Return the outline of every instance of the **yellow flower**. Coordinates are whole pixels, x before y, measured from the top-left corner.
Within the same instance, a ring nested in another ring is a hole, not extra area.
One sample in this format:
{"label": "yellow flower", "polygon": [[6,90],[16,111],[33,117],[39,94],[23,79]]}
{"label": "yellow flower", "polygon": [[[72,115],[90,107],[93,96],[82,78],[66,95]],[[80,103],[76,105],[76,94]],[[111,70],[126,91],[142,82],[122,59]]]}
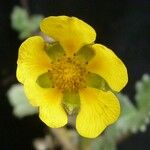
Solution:
{"label": "yellow flower", "polygon": [[23,42],[19,49],[19,54],[17,64],[17,78],[24,86],[25,92],[28,97],[31,104],[39,107],[39,116],[42,121],[50,127],[55,128],[64,126],[68,120],[67,114],[76,114],[76,128],[80,135],[91,138],[98,136],[106,127],[116,121],[120,113],[120,106],[117,98],[113,92],[118,92],[127,84],[128,77],[126,68],[121,60],[108,48],[100,44],[94,44],[96,36],[95,30],[90,26],[81,20],[75,17],[59,16],[52,16],[42,20],[40,26],[42,32],[55,40],[54,42],[48,42],[39,36],[34,36],[29,38]]}

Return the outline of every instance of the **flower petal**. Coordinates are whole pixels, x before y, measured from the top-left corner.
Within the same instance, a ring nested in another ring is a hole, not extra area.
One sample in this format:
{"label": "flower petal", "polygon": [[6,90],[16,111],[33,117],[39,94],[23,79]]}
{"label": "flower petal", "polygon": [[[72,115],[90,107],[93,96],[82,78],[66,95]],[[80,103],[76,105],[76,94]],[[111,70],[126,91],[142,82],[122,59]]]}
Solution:
{"label": "flower petal", "polygon": [[62,95],[58,90],[51,88],[43,88],[38,85],[32,78],[28,78],[30,79],[25,80],[24,86],[25,92],[28,98],[30,103],[35,106],[39,106],[39,111],[40,115],[39,116],[41,120],[49,126],[52,127],[59,127],[64,126],[67,122],[67,117],[66,113],[63,108],[62,105]]}
{"label": "flower petal", "polygon": [[26,94],[28,98],[30,103],[34,106],[39,106],[43,104],[44,104],[45,100],[46,102],[48,98],[49,101],[50,97],[49,99],[48,96],[46,100],[45,96],[48,95],[51,89],[52,88],[43,88],[36,83],[32,78],[28,78],[30,79],[25,80],[24,85],[25,94]]}
{"label": "flower petal", "polygon": [[51,64],[50,65],[51,60],[49,58],[46,54],[44,49],[45,43],[43,39],[39,36],[36,36],[29,38],[22,43],[19,49],[19,54],[17,64],[18,64],[17,69],[17,77],[20,82],[23,83],[25,82],[25,80],[30,78],[36,82],[37,77],[43,73],[47,72],[50,68]]}
{"label": "flower petal", "polygon": [[61,16],[55,17],[57,16],[53,16],[43,19],[43,20],[40,25],[41,31],[55,39],[57,42],[58,40],[68,55],[71,55],[80,49],[83,45],[88,44],[89,44],[95,41],[96,35],[95,31],[91,26],[87,24],[83,21],[75,17]]}
{"label": "flower petal", "polygon": [[67,117],[66,113],[63,108],[62,105],[62,95],[58,90],[51,88],[42,88],[36,83],[32,81],[34,80],[26,80],[24,85],[25,91],[26,94],[29,99],[29,101],[32,105],[37,106],[39,106],[39,116],[42,121],[46,124],[51,127],[59,127],[64,126],[67,122]]}
{"label": "flower petal", "polygon": [[92,138],[96,137],[109,125],[116,121],[120,113],[120,106],[118,100],[114,94],[109,91],[107,92],[103,92],[103,91],[87,87],[89,88],[83,89],[80,92],[80,96],[81,104],[79,113],[76,120],[76,127],[79,133],[80,134],[85,137]]}
{"label": "flower petal", "polygon": [[106,47],[102,45],[98,44],[94,44],[93,46],[93,50],[94,48],[96,54],[94,58],[92,59],[91,60],[88,65],[88,70],[91,72],[98,74],[103,78],[104,78],[110,87],[115,91],[119,92],[127,83],[128,79],[127,70],[125,66],[121,60],[115,55],[115,53]]}
{"label": "flower petal", "polygon": [[61,99],[62,101],[62,95],[59,91],[55,89],[51,89],[47,95],[44,95],[46,100],[48,100],[42,104],[43,105],[39,107],[39,116],[42,121],[48,126],[54,128],[56,128],[64,126],[67,122],[67,116],[62,106]]}

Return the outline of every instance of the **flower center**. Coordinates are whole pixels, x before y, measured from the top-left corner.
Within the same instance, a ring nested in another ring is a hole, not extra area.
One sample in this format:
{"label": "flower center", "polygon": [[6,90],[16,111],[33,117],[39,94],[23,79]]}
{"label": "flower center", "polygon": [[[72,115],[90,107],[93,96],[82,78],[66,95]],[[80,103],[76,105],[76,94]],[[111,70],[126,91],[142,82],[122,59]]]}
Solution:
{"label": "flower center", "polygon": [[69,58],[63,57],[65,58],[62,58],[53,63],[52,68],[52,75],[54,87],[55,87],[62,91],[63,92],[65,91],[76,92],[80,89],[85,87],[85,77],[87,73],[86,69],[85,64],[82,63],[78,60],[74,58]]}

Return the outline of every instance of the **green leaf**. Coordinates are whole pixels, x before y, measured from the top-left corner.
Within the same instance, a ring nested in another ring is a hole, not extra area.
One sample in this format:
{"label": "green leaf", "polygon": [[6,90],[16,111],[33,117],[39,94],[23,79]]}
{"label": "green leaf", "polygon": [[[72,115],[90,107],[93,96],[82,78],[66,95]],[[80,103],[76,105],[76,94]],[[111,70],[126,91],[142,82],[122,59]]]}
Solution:
{"label": "green leaf", "polygon": [[150,103],[149,99],[150,95],[150,77],[147,75],[143,75],[142,80],[137,82],[136,85],[136,90],[135,99],[137,103],[137,108],[134,106],[126,95],[120,94],[118,96],[120,100],[122,112],[120,118],[115,125],[117,129],[120,133],[120,135],[124,135],[133,133],[137,133],[139,131],[143,132],[146,131],[147,126],[150,122],[149,111],[150,113]]}
{"label": "green leaf", "polygon": [[29,27],[32,32],[34,32],[38,30],[39,28],[40,21],[44,18],[43,17],[42,15],[33,15],[29,18],[30,24],[29,23],[30,27]]}
{"label": "green leaf", "polygon": [[92,150],[116,150],[116,144],[112,138],[112,140],[106,136],[105,135],[102,137],[98,138],[93,141],[91,147],[92,145]]}
{"label": "green leaf", "polygon": [[12,85],[8,91],[7,93],[8,99],[10,103],[13,107],[13,113],[16,117],[20,118],[30,115],[36,114],[38,110],[36,107],[32,107],[29,103],[26,96],[25,95],[23,88],[23,86],[19,84],[14,84],[16,85]]}
{"label": "green leaf", "polygon": [[128,96],[120,93],[120,94],[117,95],[119,100],[120,100],[121,110],[121,117],[126,116],[126,115],[131,113],[136,112],[136,108],[135,107],[132,103]]}
{"label": "green leaf", "polygon": [[136,86],[136,92],[135,99],[137,103],[138,108],[142,111],[142,110],[149,111],[150,113],[150,76],[146,74],[144,76],[143,74],[142,80],[137,82],[135,88]]}
{"label": "green leaf", "polygon": [[20,7],[16,6],[15,6],[11,15],[11,24],[13,28],[19,31],[22,31],[23,30],[28,26],[29,22],[28,18],[28,14],[26,10]]}
{"label": "green leaf", "polygon": [[120,134],[120,135],[124,135],[124,136],[132,133],[136,133],[139,129],[140,127],[139,123],[141,122],[141,114],[137,109],[131,102],[127,96],[122,94],[119,95],[119,96],[121,104],[122,111],[121,116],[115,125],[117,126],[115,127],[119,130]]}
{"label": "green leaf", "polygon": [[138,120],[138,126],[139,130],[143,132],[146,131],[147,126],[150,122],[150,114],[149,116],[150,112],[150,76],[148,74],[144,74],[142,78],[142,80],[137,82],[135,88],[136,86],[136,92],[135,99],[137,103],[138,111],[139,109]]}
{"label": "green leaf", "polygon": [[33,15],[29,16],[28,12],[24,9],[18,6],[15,6],[12,12],[11,17],[11,24],[12,28],[19,32],[19,37],[20,39],[24,39],[30,36],[36,32],[39,28],[40,21],[42,20],[43,16],[41,15]]}

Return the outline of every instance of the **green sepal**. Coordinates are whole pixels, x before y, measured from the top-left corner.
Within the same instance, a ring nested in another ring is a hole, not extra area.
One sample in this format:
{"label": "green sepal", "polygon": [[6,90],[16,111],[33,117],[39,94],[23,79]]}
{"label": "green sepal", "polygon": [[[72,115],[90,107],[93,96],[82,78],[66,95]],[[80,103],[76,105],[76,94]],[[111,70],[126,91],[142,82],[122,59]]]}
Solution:
{"label": "green sepal", "polygon": [[105,91],[111,90],[105,80],[100,76],[94,73],[89,72],[87,75],[86,80],[88,86],[98,89]]}
{"label": "green sepal", "polygon": [[79,93],[77,92],[64,92],[63,99],[63,105],[66,111],[69,115],[76,114],[78,112],[80,105],[80,100]]}
{"label": "green sepal", "polygon": [[55,61],[56,60],[60,59],[61,58],[65,55],[65,51],[64,50],[58,42],[53,42],[55,43],[46,43],[45,46],[45,50],[47,54],[51,59]]}
{"label": "green sepal", "polygon": [[52,87],[53,83],[52,85],[52,77],[50,73],[48,72],[46,73],[44,73],[39,76],[36,81],[36,82],[40,87],[44,88],[48,88]]}
{"label": "green sepal", "polygon": [[94,57],[95,53],[91,46],[92,45],[87,45],[83,46],[76,54],[76,57],[82,61],[87,62],[89,61]]}

